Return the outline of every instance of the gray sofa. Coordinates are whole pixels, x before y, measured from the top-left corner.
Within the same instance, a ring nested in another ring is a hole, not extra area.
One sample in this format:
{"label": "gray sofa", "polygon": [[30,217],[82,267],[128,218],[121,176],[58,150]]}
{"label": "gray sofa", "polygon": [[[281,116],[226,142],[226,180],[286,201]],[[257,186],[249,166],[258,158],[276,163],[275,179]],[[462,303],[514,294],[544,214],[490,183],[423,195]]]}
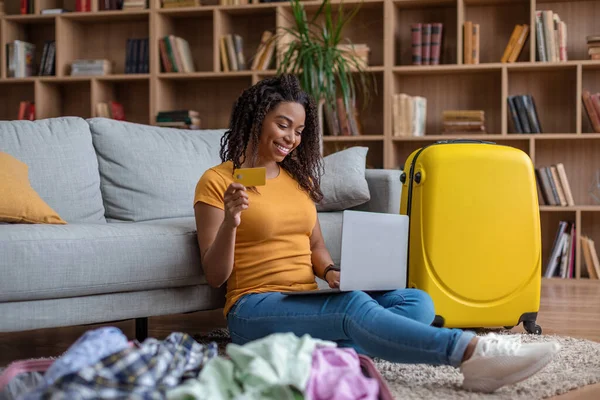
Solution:
{"label": "gray sofa", "polygon": [[[85,120],[74,116],[34,121],[0,121],[0,149],[28,164],[31,187],[69,224],[65,225],[30,224],[0,224],[0,332],[5,332],[105,322],[136,318],[142,325],[145,317],[222,308],[224,302],[224,289],[213,289],[205,283],[200,264],[192,202],[195,186],[200,176],[207,168],[220,162],[218,154],[222,130],[191,131],[156,127],[100,118]],[[368,211],[398,213],[400,198],[399,170],[366,170],[364,174],[370,200],[351,208]],[[341,226],[340,210],[318,212],[327,245],[335,260],[339,262]],[[324,188],[325,194],[335,196],[339,188]]]}

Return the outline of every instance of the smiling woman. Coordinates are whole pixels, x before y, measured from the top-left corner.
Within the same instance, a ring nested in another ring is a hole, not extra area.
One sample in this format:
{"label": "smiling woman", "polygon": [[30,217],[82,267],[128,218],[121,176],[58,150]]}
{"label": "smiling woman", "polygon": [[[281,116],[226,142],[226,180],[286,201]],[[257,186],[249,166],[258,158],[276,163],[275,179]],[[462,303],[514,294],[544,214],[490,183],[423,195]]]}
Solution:
{"label": "smiling woman", "polygon": [[[206,171],[196,186],[194,205],[202,266],[208,283],[216,287],[228,284],[224,311],[232,340],[238,345],[278,332],[291,332],[298,336],[305,334],[354,348],[358,352],[392,361],[450,365],[462,368],[465,388],[481,391],[492,391],[504,385],[523,380],[544,367],[559,349],[554,343],[519,344],[516,338],[489,336],[478,339],[473,332],[431,326],[435,313],[431,298],[425,292],[415,289],[370,293],[360,291],[322,294],[315,296],[286,296],[286,292],[318,289],[315,277],[326,280],[332,288],[339,286],[339,274],[325,245],[315,205],[323,197],[320,189],[321,163],[317,117],[314,101],[301,90],[297,78],[292,75],[283,75],[263,81],[244,91],[235,104],[228,129],[222,139],[221,155],[222,163]],[[264,167],[267,172],[266,184],[249,191],[233,179],[235,169],[241,167]]]}

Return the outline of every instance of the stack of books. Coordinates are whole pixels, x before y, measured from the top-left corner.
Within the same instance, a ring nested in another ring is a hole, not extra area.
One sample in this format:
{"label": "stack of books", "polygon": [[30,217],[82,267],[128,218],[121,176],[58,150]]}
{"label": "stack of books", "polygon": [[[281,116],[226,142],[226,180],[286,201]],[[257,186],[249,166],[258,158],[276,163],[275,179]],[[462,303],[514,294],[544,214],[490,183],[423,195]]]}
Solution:
{"label": "stack of books", "polygon": [[160,111],[156,117],[156,125],[158,126],[185,129],[201,129],[201,120],[198,111],[190,110],[174,110],[172,111]]}
{"label": "stack of books", "polygon": [[418,137],[424,136],[426,131],[427,105],[427,98],[420,96],[412,96],[405,93],[393,94],[393,135],[397,137],[407,137],[411,136]]}
{"label": "stack of books", "polygon": [[591,60],[600,60],[600,35],[594,35],[590,36],[587,36],[586,41],[587,39],[588,54]]}
{"label": "stack of books", "polygon": [[99,117],[111,118],[112,119],[124,121],[125,119],[125,115],[123,106],[121,103],[114,101],[109,101],[107,102],[98,102],[96,105],[96,116]]}
{"label": "stack of books", "polygon": [[162,0],[162,8],[170,8],[191,7],[196,7],[201,5],[199,0]]}
{"label": "stack of books", "polygon": [[168,35],[159,39],[159,48],[162,72],[182,72],[186,73],[195,72],[195,65],[191,53],[189,43],[183,38],[172,35]]}
{"label": "stack of books", "polygon": [[471,21],[465,21],[463,25],[463,64],[479,64],[480,60],[480,24],[476,24]]}
{"label": "stack of books", "polygon": [[451,135],[462,134],[482,134],[486,133],[485,122],[485,112],[482,110],[445,110],[443,113],[443,129],[442,133]]}
{"label": "stack of books", "polygon": [[32,43],[19,40],[15,40],[6,44],[7,66],[7,77],[20,78],[33,76],[35,73],[35,54],[36,46]]}
{"label": "stack of books", "polygon": [[551,10],[540,10],[536,12],[535,20],[536,22],[536,29],[537,57],[538,61],[547,62],[561,62],[568,61],[567,50],[567,26],[565,22],[560,19],[559,15]]}
{"label": "stack of books", "polygon": [[582,101],[587,115],[590,122],[595,133],[600,133],[600,93],[596,93],[592,94],[589,90],[583,88],[582,95]]}
{"label": "stack of books", "polygon": [[574,206],[575,204],[569,182],[564,165],[561,162],[553,165],[536,167],[535,172],[541,196],[545,205],[558,206]]}
{"label": "stack of books", "polygon": [[147,9],[148,7],[147,0],[124,0],[122,4],[122,9],[125,10],[136,10]]}
{"label": "stack of books", "polygon": [[530,29],[528,24],[517,24],[514,29],[505,48],[501,61],[503,63],[515,63],[522,52],[528,37]]}
{"label": "stack of books", "polygon": [[251,70],[267,70],[270,66],[274,57],[275,46],[276,46],[275,40],[273,40],[273,33],[269,31],[264,31],[261,37],[261,41],[253,58],[251,66]]}
{"label": "stack of books", "polygon": [[247,70],[245,58],[243,51],[244,43],[243,38],[237,34],[227,34],[220,37],[220,51],[222,66],[223,72]]}
{"label": "stack of books", "polygon": [[442,23],[417,23],[411,25],[412,65],[436,65],[440,64],[442,43],[443,25]]}
{"label": "stack of books", "polygon": [[96,76],[107,75],[112,73],[112,62],[106,59],[99,59],[95,60],[91,59],[76,59],[71,65],[71,76]]}
{"label": "stack of books", "polygon": [[507,97],[508,107],[508,111],[511,118],[509,119],[512,123],[513,133],[542,133],[542,129],[533,97],[530,95],[513,95]]}

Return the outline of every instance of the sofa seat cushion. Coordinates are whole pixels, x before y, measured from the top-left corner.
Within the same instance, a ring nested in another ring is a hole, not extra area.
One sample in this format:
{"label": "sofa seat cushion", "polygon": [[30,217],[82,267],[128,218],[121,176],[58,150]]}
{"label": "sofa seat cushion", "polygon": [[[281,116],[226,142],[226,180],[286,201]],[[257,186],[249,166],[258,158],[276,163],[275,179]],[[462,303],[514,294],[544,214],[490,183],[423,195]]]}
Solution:
{"label": "sofa seat cushion", "polygon": [[32,187],[39,196],[63,219],[69,223],[106,223],[100,187],[100,179],[96,154],[93,145],[89,126],[84,119],[76,117],[62,117],[32,121],[19,120],[13,121],[0,121],[0,151],[8,153],[28,166],[29,179]]}
{"label": "sofa seat cushion", "polygon": [[57,225],[0,225],[0,301],[19,301],[69,297],[193,285],[205,283],[202,272],[195,230],[195,218],[177,219],[172,225],[167,221],[140,223],[81,224]]}

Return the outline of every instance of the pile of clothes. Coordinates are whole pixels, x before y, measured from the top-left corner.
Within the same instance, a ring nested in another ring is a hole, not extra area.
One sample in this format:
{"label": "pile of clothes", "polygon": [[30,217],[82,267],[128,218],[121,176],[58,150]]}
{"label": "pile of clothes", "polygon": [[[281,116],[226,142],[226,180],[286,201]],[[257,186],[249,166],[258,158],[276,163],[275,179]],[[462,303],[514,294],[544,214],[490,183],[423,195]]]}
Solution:
{"label": "pile of clothes", "polygon": [[279,333],[242,345],[228,344],[224,353],[219,356],[217,343],[201,344],[188,334],[175,332],[162,341],[150,337],[142,343],[128,341],[125,335],[116,327],[104,327],[86,332],[59,358],[16,361],[0,372],[0,400],[79,399],[157,399],[180,400],[202,399],[211,400],[256,400],[260,399],[297,400],[301,399],[316,400],[392,399],[389,389],[370,359],[349,348],[338,348],[335,343],[312,338],[308,335],[298,337],[290,333]]}

